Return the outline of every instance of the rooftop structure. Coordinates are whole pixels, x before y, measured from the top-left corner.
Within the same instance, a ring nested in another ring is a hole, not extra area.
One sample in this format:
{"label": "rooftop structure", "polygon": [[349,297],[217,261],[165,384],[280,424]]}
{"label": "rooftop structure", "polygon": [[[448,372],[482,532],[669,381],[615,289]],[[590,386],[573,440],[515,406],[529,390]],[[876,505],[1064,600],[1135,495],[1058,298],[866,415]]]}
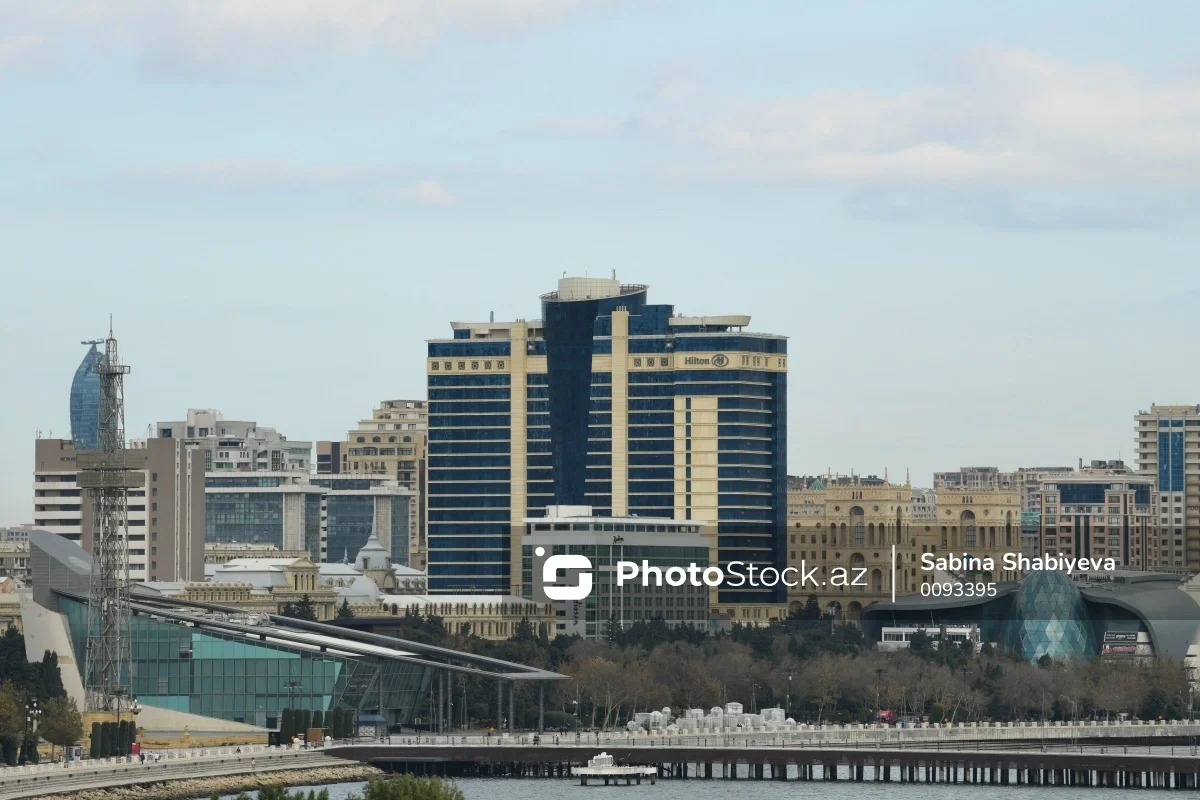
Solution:
{"label": "rooftop structure", "polygon": [[259,426],[257,422],[225,420],[220,411],[213,409],[189,409],[185,420],[156,423],[157,438],[182,439],[189,449],[198,449],[204,452],[204,471],[209,472],[294,472],[307,473],[311,468],[312,445],[310,441],[290,440],[271,427]]}

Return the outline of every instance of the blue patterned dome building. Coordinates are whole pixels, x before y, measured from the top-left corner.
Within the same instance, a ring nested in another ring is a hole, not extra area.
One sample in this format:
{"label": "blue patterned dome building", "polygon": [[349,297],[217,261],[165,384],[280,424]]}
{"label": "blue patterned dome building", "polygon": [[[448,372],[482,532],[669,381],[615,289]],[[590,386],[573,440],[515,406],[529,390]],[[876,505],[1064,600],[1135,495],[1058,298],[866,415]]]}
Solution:
{"label": "blue patterned dome building", "polygon": [[1092,627],[1088,612],[1078,588],[1065,573],[1058,571],[1037,571],[1027,576],[1012,597],[1011,611],[1003,632],[1003,640],[1010,651],[1016,651],[1027,661],[1037,661],[1046,656],[1056,660],[1068,660],[1089,658],[1096,652]]}

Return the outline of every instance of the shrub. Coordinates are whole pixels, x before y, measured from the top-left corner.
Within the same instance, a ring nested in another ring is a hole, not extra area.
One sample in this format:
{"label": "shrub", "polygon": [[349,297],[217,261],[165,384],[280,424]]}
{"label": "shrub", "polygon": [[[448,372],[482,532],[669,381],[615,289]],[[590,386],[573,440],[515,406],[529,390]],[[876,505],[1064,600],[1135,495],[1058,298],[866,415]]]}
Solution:
{"label": "shrub", "polygon": [[364,788],[364,800],[465,800],[465,795],[454,781],[440,778],[419,777],[409,774],[384,777],[372,777]]}

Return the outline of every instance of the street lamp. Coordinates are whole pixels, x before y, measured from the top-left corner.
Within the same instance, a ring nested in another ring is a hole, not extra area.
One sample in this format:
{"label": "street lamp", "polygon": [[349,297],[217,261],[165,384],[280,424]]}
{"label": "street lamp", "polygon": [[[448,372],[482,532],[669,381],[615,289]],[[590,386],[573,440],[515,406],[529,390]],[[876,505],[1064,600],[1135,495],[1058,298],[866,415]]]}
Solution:
{"label": "street lamp", "polygon": [[295,708],[294,698],[295,692],[300,686],[300,683],[295,680],[291,680],[284,684],[289,692],[289,706],[294,712]]}
{"label": "street lamp", "polygon": [[[619,608],[619,629],[623,632],[624,628],[623,609],[623,603],[624,591],[622,586],[620,591]],[[613,537],[613,545],[621,545],[620,554],[620,560],[623,560],[623,549],[624,537],[617,535]],[[612,560],[612,553],[610,548],[610,561],[612,564],[614,581],[613,585],[615,589],[615,583],[617,572],[616,562]]]}
{"label": "street lamp", "polygon": [[126,692],[126,687],[116,687],[112,690],[115,704],[117,723],[119,725],[121,721],[121,700]]}
{"label": "street lamp", "polygon": [[28,760],[29,753],[32,751],[36,753],[37,741],[37,733],[38,722],[42,714],[42,710],[38,707],[37,697],[31,697],[26,706],[25,760]]}
{"label": "street lamp", "polygon": [[876,690],[876,701],[875,705],[876,709],[876,721],[879,717],[878,715],[881,710],[880,699],[880,693],[882,677],[887,671],[885,668],[879,667],[875,670],[877,675]]}

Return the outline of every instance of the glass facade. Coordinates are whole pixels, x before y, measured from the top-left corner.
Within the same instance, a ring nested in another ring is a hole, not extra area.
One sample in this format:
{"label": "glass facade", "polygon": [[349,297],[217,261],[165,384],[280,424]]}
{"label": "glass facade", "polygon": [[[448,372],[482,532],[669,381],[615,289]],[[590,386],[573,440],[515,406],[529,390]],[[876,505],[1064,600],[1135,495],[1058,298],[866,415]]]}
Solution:
{"label": "glass facade", "polygon": [[76,449],[94,450],[98,448],[98,417],[100,398],[100,379],[95,367],[104,360],[104,354],[97,349],[96,345],[92,344],[76,371],[71,386],[69,407],[72,439]]}
{"label": "glass facade", "polygon": [[229,543],[265,543],[283,549],[284,518],[283,513],[283,493],[220,492],[205,494],[205,541]]}
{"label": "glass facade", "polygon": [[[1158,490],[1165,492],[1184,492],[1184,476],[1185,472],[1183,420],[1159,420],[1160,430],[1158,434]],[[1161,430],[1168,426],[1176,427],[1182,430]]]}
{"label": "glass facade", "polygon": [[[429,411],[427,499],[428,568],[430,589],[493,592],[507,592],[510,505],[511,379],[509,374],[484,373],[429,375]],[[491,362],[483,358],[481,366],[503,365],[503,358]],[[485,342],[464,343],[480,347],[495,343]]]}
{"label": "glass facade", "polygon": [[330,557],[336,560],[345,558],[351,562],[370,536],[373,528],[375,498],[368,494],[356,495],[328,495],[326,501],[327,523],[327,551]]}
{"label": "glass facade", "polygon": [[1085,604],[1077,588],[1065,573],[1058,571],[1038,571],[1029,574],[1021,583],[1012,601],[1011,615],[1005,626],[1003,640],[1007,649],[1019,653],[1026,661],[1035,662],[1048,655],[1055,660],[1088,659],[1096,652],[1092,629]]}
{"label": "glass facade", "polygon": [[411,500],[409,497],[393,496],[391,500],[390,538],[392,563],[397,565],[408,566],[409,562],[409,517]]}
{"label": "glass facade", "polygon": [[[214,633],[137,615],[132,622],[133,693],[142,704],[268,727],[276,726],[281,709],[290,706],[325,711],[337,706],[376,710],[379,705],[378,682],[365,679],[378,671],[378,663],[305,650],[292,650],[280,644],[260,642],[232,635]],[[419,711],[421,698],[428,688],[429,671],[421,666],[385,661],[382,700],[391,724],[408,724]],[[86,647],[87,605],[73,599],[60,596],[58,605],[68,619],[75,653],[84,654]]]}
{"label": "glass facade", "polygon": [[314,563],[320,563],[324,561],[321,545],[321,507],[322,499],[320,495],[314,494],[306,494],[304,498],[304,541],[305,549]]}

